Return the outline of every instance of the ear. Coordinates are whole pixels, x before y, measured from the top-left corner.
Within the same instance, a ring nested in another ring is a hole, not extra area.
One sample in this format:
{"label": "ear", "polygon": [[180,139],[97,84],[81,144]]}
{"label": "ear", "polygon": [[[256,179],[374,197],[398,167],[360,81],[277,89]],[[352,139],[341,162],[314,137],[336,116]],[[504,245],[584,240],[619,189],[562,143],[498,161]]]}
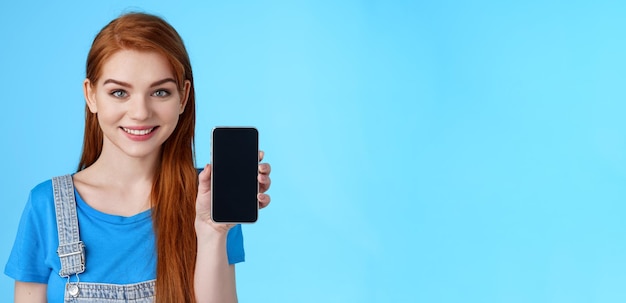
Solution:
{"label": "ear", "polygon": [[190,80],[185,80],[184,85],[184,90],[181,99],[180,109],[179,114],[181,114],[184,112],[187,102],[188,104],[188,100],[190,93],[191,88],[191,84]]}
{"label": "ear", "polygon": [[87,105],[92,113],[97,113],[97,104],[95,96],[96,93],[89,79],[85,79],[83,85],[83,89],[86,102]]}

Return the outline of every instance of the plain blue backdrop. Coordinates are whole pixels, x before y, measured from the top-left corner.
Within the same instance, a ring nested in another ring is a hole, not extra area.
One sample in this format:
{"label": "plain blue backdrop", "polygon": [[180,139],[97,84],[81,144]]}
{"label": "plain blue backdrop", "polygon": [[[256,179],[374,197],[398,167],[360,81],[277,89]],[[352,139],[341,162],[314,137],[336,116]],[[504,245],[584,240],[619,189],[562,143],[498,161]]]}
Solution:
{"label": "plain blue backdrop", "polygon": [[[105,24],[125,11],[143,11],[163,16],[179,31],[187,46],[194,68],[198,106],[196,153],[199,167],[209,161],[210,129],[216,125],[254,125],[260,129],[261,146],[273,168],[270,207],[262,211],[259,223],[243,227],[248,261],[236,267],[240,302],[626,302],[626,139],[626,6],[620,1],[262,1],[9,1],[0,3],[0,82],[2,86],[1,143],[2,197],[0,201],[0,261],[6,262],[29,190],[41,181],[76,170],[81,147],[84,113],[82,86],[86,54],[94,36]],[[1,301],[12,300],[12,279],[0,277]]]}

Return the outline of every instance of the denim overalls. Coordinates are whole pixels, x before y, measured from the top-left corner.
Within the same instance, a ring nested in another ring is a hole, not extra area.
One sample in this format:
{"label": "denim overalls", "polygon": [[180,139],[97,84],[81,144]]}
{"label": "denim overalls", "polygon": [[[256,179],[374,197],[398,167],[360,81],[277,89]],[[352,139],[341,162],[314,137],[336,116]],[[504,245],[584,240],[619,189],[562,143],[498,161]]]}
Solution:
{"label": "denim overalls", "polygon": [[80,282],[79,274],[85,272],[85,247],[79,236],[79,230],[73,182],[71,174],[52,178],[59,243],[57,252],[61,262],[60,276],[68,279],[64,293],[64,303],[71,303],[145,303],[150,303],[154,301],[155,289],[155,280],[146,281],[134,284],[109,284]]}

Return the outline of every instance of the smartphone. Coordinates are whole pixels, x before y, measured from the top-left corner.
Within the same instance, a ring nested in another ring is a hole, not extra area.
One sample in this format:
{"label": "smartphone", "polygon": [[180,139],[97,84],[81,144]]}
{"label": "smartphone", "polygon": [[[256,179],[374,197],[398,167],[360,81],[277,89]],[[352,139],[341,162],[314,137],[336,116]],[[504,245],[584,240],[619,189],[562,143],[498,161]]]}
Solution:
{"label": "smartphone", "polygon": [[212,220],[217,223],[252,223],[257,221],[258,215],[258,167],[259,161],[258,138],[258,130],[253,127],[215,127],[212,132],[211,156],[212,170],[211,186],[212,204]]}

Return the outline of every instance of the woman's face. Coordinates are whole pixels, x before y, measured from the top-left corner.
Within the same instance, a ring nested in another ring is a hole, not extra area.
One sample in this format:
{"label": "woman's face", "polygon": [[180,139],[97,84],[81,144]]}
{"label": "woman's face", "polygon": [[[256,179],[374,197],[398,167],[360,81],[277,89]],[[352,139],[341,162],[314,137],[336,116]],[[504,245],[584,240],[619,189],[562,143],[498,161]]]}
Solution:
{"label": "woman's face", "polygon": [[186,103],[190,83],[186,80],[184,96],[179,91],[170,65],[165,57],[158,53],[130,50],[121,50],[114,54],[104,63],[99,80],[92,86],[89,80],[85,80],[84,86],[87,103],[91,113],[97,113],[99,123],[104,135],[103,154],[113,152],[115,156],[128,156],[136,158],[157,157],[161,146],[174,130]]}

